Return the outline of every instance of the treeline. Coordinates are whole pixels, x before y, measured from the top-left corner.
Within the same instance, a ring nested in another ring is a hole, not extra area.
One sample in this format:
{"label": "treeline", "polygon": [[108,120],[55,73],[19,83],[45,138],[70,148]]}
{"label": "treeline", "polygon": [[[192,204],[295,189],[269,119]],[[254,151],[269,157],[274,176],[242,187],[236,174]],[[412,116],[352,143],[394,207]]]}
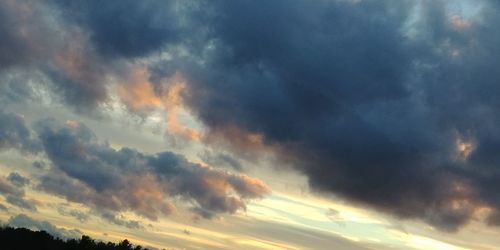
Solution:
{"label": "treeline", "polygon": [[148,250],[147,248],[143,248],[140,246],[134,246],[126,239],[117,244],[112,242],[107,242],[97,241],[88,236],[83,235],[80,239],[71,239],[65,240],[55,237],[44,231],[33,231],[29,229],[23,228],[2,227],[0,230],[0,249],[11,250]]}

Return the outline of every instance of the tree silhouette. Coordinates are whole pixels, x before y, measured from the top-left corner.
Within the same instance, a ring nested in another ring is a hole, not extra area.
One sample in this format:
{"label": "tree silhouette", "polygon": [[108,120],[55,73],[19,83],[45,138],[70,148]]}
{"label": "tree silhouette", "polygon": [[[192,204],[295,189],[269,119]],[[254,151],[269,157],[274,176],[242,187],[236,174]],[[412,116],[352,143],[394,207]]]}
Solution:
{"label": "tree silhouette", "polygon": [[26,250],[100,250],[149,250],[146,248],[142,248],[140,245],[134,246],[126,239],[117,244],[110,242],[97,241],[88,236],[84,235],[79,239],[69,239],[65,240],[55,237],[44,231],[34,231],[24,228],[0,227],[0,249],[4,249],[15,250],[19,249]]}

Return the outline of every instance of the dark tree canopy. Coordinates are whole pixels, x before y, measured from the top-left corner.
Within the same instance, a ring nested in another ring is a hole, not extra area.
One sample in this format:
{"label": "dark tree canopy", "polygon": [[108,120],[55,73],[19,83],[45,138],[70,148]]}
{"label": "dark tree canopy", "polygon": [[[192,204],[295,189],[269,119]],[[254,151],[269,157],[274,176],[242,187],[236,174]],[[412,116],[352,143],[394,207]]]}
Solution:
{"label": "dark tree canopy", "polygon": [[0,244],[2,249],[43,250],[149,250],[138,245],[134,246],[126,239],[117,244],[112,242],[107,242],[97,241],[88,236],[84,235],[79,239],[70,239],[64,240],[54,236],[44,231],[34,231],[24,228],[0,227]]}

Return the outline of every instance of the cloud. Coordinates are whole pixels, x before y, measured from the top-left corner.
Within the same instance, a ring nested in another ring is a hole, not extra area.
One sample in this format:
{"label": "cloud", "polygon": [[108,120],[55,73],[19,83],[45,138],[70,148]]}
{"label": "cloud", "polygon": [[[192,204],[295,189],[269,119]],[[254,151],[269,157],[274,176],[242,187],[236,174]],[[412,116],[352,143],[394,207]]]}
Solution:
{"label": "cloud", "polygon": [[24,195],[24,191],[18,187],[14,185],[1,176],[0,178],[0,194],[7,195],[11,195],[20,196]]}
{"label": "cloud", "polygon": [[87,221],[89,217],[89,216],[88,212],[84,212],[76,209],[72,209],[64,207],[65,206],[59,206],[57,210],[59,214],[66,216],[70,216],[75,218],[79,221],[83,223]]}
{"label": "cloud", "polygon": [[45,191],[60,195],[71,201],[81,203],[105,211],[132,211],[144,217],[155,220],[158,215],[168,215],[174,211],[175,207],[169,200],[179,197],[195,206],[216,213],[233,213],[240,209],[244,209],[246,201],[259,198],[269,192],[268,187],[259,180],[243,175],[237,175],[224,171],[206,167],[190,162],[182,156],[169,152],[164,152],[152,155],[144,154],[130,148],[123,148],[117,151],[106,144],[99,143],[93,132],[83,124],[75,121],[69,121],[64,124],[60,124],[53,120],[42,120],[37,125],[37,130],[47,155],[55,167],[51,172],[41,178],[39,188]]}
{"label": "cloud", "polygon": [[225,166],[238,171],[242,171],[243,167],[240,161],[234,157],[226,153],[224,153],[212,152],[207,150],[198,156],[204,161],[204,162],[210,165],[215,166]]}
{"label": "cloud", "polygon": [[3,35],[2,40],[2,46],[0,46],[0,70],[9,67],[25,64],[29,64],[45,55],[46,52],[40,48],[48,46],[47,39],[36,39],[48,34],[55,35],[46,25],[48,20],[39,17],[45,17],[46,10],[43,5],[37,4],[33,1],[18,2],[10,1],[3,1],[0,5],[0,31]]}
{"label": "cloud", "polygon": [[[110,93],[112,83],[118,82],[118,89],[131,88],[121,92],[121,96],[126,104],[138,104],[133,102],[137,94],[153,94],[146,91],[151,90],[148,82],[132,82],[143,76],[127,72],[137,72],[136,68],[141,62],[130,60],[147,56],[168,47],[175,47],[181,43],[188,44],[200,43],[195,36],[188,35],[193,31],[192,19],[188,17],[199,11],[197,1],[167,2],[150,0],[138,2],[125,0],[119,4],[94,0],[83,3],[72,3],[56,0],[41,2],[30,0],[21,2],[9,0],[0,3],[0,32],[4,34],[0,48],[0,103],[15,103],[33,99],[39,102],[40,95],[54,103],[62,102],[78,112],[94,112],[113,101],[114,93]],[[137,107],[133,106],[133,111],[138,112]]]}
{"label": "cloud", "polygon": [[131,229],[141,229],[145,228],[139,223],[141,222],[134,220],[127,220],[121,217],[124,217],[122,216],[118,216],[115,214],[108,211],[104,211],[100,213],[100,216],[107,221],[113,224],[120,226],[124,226]]}
{"label": "cloud", "polygon": [[345,226],[345,220],[342,216],[340,212],[337,210],[332,208],[328,208],[326,212],[325,213],[326,217],[332,221],[337,223],[337,224],[341,226]]}
{"label": "cloud", "polygon": [[115,56],[132,57],[143,56],[158,50],[168,42],[175,42],[181,39],[183,30],[181,28],[183,20],[179,17],[179,11],[187,6],[175,1],[164,2],[147,0],[138,2],[136,1],[122,1],[119,3],[95,0],[79,3],[70,3],[66,1],[55,1],[61,8],[67,18],[91,31],[91,39],[96,46],[100,53],[110,56]]}
{"label": "cloud", "polygon": [[0,68],[0,102],[4,107],[8,107],[11,103],[26,103],[30,101],[41,101],[43,94],[42,85],[46,80],[43,74],[39,72],[27,72],[23,69],[19,69],[15,70],[11,69],[3,71]]}
{"label": "cloud", "polygon": [[72,239],[81,237],[82,234],[83,233],[76,229],[67,230],[69,229],[59,228],[49,222],[45,221],[40,221],[32,218],[24,214],[20,214],[10,218],[8,222],[7,222],[9,226],[27,228],[33,230],[45,231],[50,234],[56,237],[64,239]]}
{"label": "cloud", "polygon": [[9,148],[17,149],[23,152],[30,153],[36,153],[41,150],[39,143],[36,138],[32,133],[25,123],[24,119],[19,115],[13,113],[9,113],[4,111],[0,109],[0,150],[11,149]]}
{"label": "cloud", "polygon": [[6,201],[10,204],[18,207],[21,208],[32,211],[37,211],[37,208],[34,202],[28,200],[21,196],[6,195]]}
{"label": "cloud", "polygon": [[[44,87],[51,91],[52,99],[60,100],[73,105],[73,109],[86,110],[96,107],[99,103],[105,102],[108,97],[104,77],[108,71],[97,54],[93,52],[93,47],[88,41],[88,36],[85,31],[74,25],[67,25],[65,21],[61,19],[60,12],[53,8],[48,2],[44,3],[29,0],[20,2],[8,0],[0,3],[0,32],[4,34],[0,48],[1,53],[0,60],[0,73],[4,79],[11,79],[12,81],[2,81],[0,88],[6,90],[0,100],[7,99],[11,101],[23,101],[38,94],[37,92]],[[38,86],[34,89],[30,89],[33,85],[34,80]]]}
{"label": "cloud", "polygon": [[18,183],[9,179],[9,180],[3,177],[0,177],[0,194],[4,196],[6,200],[6,202],[17,207],[32,211],[36,211],[37,209],[35,202],[31,200],[27,200],[25,197],[25,192],[22,186],[17,185]]}
{"label": "cloud", "polygon": [[46,165],[46,163],[42,161],[34,161],[32,165],[34,168],[39,169],[45,169]]}
{"label": "cloud", "polygon": [[23,187],[29,184],[30,182],[30,180],[28,178],[24,177],[18,173],[17,172],[13,172],[9,174],[7,178],[10,182],[19,187]]}
{"label": "cloud", "polygon": [[[402,218],[419,218],[443,230],[453,231],[466,224],[485,206],[495,211],[498,205],[495,193],[498,181],[496,148],[499,144],[497,83],[500,76],[492,66],[499,63],[495,56],[500,39],[492,24],[500,19],[499,6],[492,1],[481,1],[485,7],[480,18],[458,19],[448,13],[446,1],[411,2],[341,1],[294,2],[276,1],[263,3],[220,1],[211,5],[209,9],[215,15],[206,22],[210,44],[206,46],[201,63],[181,57],[182,62],[166,63],[159,72],[172,72],[172,67],[185,76],[187,85],[183,101],[211,132],[232,142],[233,146],[254,150],[266,147],[308,176],[311,187],[322,192],[333,192],[351,201],[367,205]],[[457,28],[457,20],[467,23],[467,27]]]}
{"label": "cloud", "polygon": [[[0,30],[5,37],[0,48],[0,70],[12,74],[12,68],[38,72],[48,78],[51,92],[76,109],[95,109],[110,100],[110,78],[116,81],[119,96],[132,112],[144,112],[144,108],[161,107],[171,114],[167,119],[169,129],[181,136],[209,144],[224,140],[230,143],[229,150],[247,157],[272,152],[286,165],[292,165],[307,176],[311,187],[318,191],[334,193],[346,199],[404,218],[418,218],[444,230],[453,231],[466,224],[484,208],[491,210],[489,224],[493,224],[500,203],[496,197],[500,175],[496,168],[500,162],[497,150],[500,144],[498,70],[500,37],[494,24],[500,21],[500,6],[493,0],[478,1],[483,8],[474,17],[450,12],[446,1],[277,1],[264,2],[240,1],[174,1],[167,3],[152,1],[126,1],[120,4],[97,1],[78,3],[55,1],[48,3],[7,1],[0,3]],[[244,208],[244,197],[253,198],[265,193],[264,185],[233,174],[200,166],[169,152],[150,155],[126,148],[117,150],[98,142],[93,134],[80,124],[72,128],[56,125],[41,124],[39,131],[46,153],[55,166],[54,171],[42,179],[41,187],[72,200],[112,210],[130,209],[150,218],[171,212],[172,206],[166,199],[172,195],[183,197],[202,210],[232,212]],[[32,152],[26,131],[6,122],[17,120],[12,115],[2,114],[0,126],[18,132],[0,133],[0,148],[15,148]],[[207,128],[203,133],[179,123],[176,113],[181,107],[188,110]],[[10,100],[21,99],[30,88],[5,84]],[[165,84],[163,80],[182,75],[182,84]],[[137,59],[145,64],[137,68]],[[15,57],[10,51],[21,51]]]}

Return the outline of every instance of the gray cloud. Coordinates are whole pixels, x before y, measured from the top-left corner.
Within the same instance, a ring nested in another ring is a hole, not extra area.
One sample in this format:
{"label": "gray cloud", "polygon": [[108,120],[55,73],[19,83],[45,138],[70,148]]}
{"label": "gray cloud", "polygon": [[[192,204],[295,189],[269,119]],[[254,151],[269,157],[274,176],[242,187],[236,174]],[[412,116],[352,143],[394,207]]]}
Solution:
{"label": "gray cloud", "polygon": [[44,169],[46,167],[46,163],[42,161],[34,161],[32,165],[35,168],[40,169]]}
{"label": "gray cloud", "polygon": [[196,222],[200,220],[201,218],[206,219],[213,219],[216,215],[215,213],[209,210],[198,207],[195,207],[190,210],[194,213],[193,220]]}
{"label": "gray cloud", "polygon": [[7,178],[0,177],[0,194],[4,196],[6,200],[6,202],[17,207],[28,210],[35,211],[37,210],[36,205],[34,202],[25,198],[25,192],[22,186],[16,185],[16,183],[6,179]]}
{"label": "gray cloud", "polygon": [[0,150],[11,149],[9,148],[17,149],[23,152],[30,153],[37,153],[41,148],[36,138],[32,133],[25,123],[24,119],[20,116],[16,114],[12,113],[5,112],[0,108]]}
{"label": "gray cloud", "polygon": [[70,216],[75,218],[79,221],[83,223],[87,221],[89,217],[89,216],[88,212],[83,212],[75,209],[67,208],[63,206],[59,206],[57,210],[59,214],[66,216]]}
{"label": "gray cloud", "polygon": [[242,175],[237,175],[227,172],[205,167],[189,162],[182,156],[168,152],[164,152],[153,155],[143,154],[133,149],[127,148],[116,150],[105,144],[99,143],[94,134],[83,124],[74,121],[70,121],[63,125],[53,120],[45,120],[38,123],[37,130],[44,147],[46,154],[56,168],[41,178],[39,188],[46,191],[60,195],[71,201],[82,203],[98,209],[117,212],[129,210],[150,219],[156,219],[159,214],[168,215],[176,208],[167,200],[176,197],[180,197],[193,205],[216,213],[223,212],[233,213],[240,209],[244,209],[246,200],[258,198],[270,191],[261,181]]}
{"label": "gray cloud", "polygon": [[26,72],[25,70],[19,69],[15,70],[11,69],[4,71],[0,70],[0,103],[6,107],[7,107],[12,103],[25,103],[33,100],[40,101],[41,98],[39,90],[34,90],[40,88],[45,81],[44,75],[37,72]]}
{"label": "gray cloud", "polygon": [[4,196],[6,200],[6,202],[17,207],[28,210],[32,211],[36,211],[37,209],[35,202],[26,199],[25,196],[24,185],[19,185],[18,180],[13,180],[9,177],[13,177],[12,173],[6,178],[0,176],[0,194]]}
{"label": "gray cloud", "polygon": [[203,161],[209,165],[215,166],[228,167],[232,169],[239,171],[243,171],[243,167],[240,161],[234,157],[226,153],[224,153],[212,152],[207,150],[198,156],[203,160]]}
{"label": "gray cloud", "polygon": [[10,218],[7,225],[14,227],[19,227],[26,228],[34,230],[45,231],[50,234],[56,237],[64,239],[72,239],[81,237],[82,234],[83,233],[76,229],[68,230],[63,228],[59,228],[49,222],[45,221],[40,221],[32,218],[24,214],[20,214]]}
{"label": "gray cloud", "polygon": [[100,216],[107,221],[111,223],[119,226],[123,226],[132,229],[141,229],[145,228],[139,223],[141,222],[134,220],[128,220],[121,217],[123,216],[119,216],[111,212],[107,211],[102,211],[101,213],[100,211]]}
{"label": "gray cloud", "polygon": [[24,194],[24,190],[14,185],[1,176],[0,178],[0,194],[4,195],[8,195],[23,196]]}
{"label": "gray cloud", "polygon": [[340,213],[340,212],[332,208],[328,208],[325,214],[327,218],[341,226],[345,226],[345,222]]}
{"label": "gray cloud", "polygon": [[[46,25],[49,21],[46,17],[47,9],[42,4],[38,4],[34,1],[27,1],[21,2],[8,0],[0,2],[0,31],[3,35],[2,40],[2,46],[0,46],[0,71],[8,67],[30,64],[34,61],[40,59],[44,56],[46,52],[43,48],[49,48],[48,39],[37,39],[47,35],[57,35]],[[34,46],[36,42],[41,46]]]}
{"label": "gray cloud", "polygon": [[13,172],[9,174],[7,178],[10,182],[17,186],[22,187],[23,187],[29,184],[30,182],[30,180],[28,178],[24,177],[18,173],[17,172]]}
{"label": "gray cloud", "polygon": [[6,197],[6,201],[10,204],[18,207],[21,208],[32,211],[37,211],[37,209],[36,204],[31,201],[26,199],[22,196],[18,196],[8,195]]}

